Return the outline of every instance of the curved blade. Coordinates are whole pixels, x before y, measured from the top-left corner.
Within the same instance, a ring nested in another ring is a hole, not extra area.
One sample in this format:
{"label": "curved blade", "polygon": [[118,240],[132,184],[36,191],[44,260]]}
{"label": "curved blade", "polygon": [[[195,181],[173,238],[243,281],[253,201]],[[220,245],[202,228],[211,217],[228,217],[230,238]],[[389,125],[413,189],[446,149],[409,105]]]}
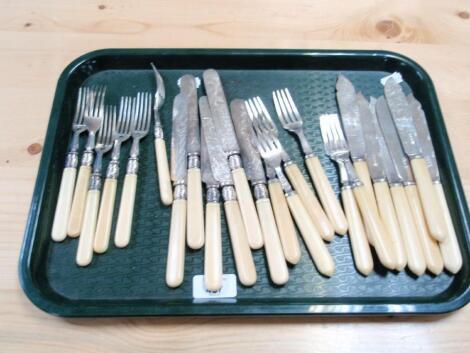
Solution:
{"label": "curved blade", "polygon": [[187,168],[187,153],[186,149],[187,141],[187,100],[186,96],[182,94],[178,94],[175,98],[173,104],[173,111],[172,116],[173,122],[172,126],[171,149],[171,180],[176,181],[181,180],[186,178]]}
{"label": "curved blade", "polygon": [[198,111],[197,89],[196,80],[193,75],[184,75],[179,79],[179,83],[181,92],[187,96],[188,106],[188,125],[187,148],[187,154],[200,154],[201,145],[200,140],[199,118]]}
{"label": "curved blade", "polygon": [[161,106],[163,105],[165,98],[165,88],[163,80],[155,65],[151,62],[151,66],[155,76],[156,84],[156,89],[154,106],[153,110],[158,111]]}

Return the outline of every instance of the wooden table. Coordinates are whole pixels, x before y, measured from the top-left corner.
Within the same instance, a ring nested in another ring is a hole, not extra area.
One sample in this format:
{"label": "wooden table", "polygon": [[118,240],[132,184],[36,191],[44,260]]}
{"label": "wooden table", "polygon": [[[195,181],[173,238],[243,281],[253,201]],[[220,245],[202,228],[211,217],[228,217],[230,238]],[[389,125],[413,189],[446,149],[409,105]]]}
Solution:
{"label": "wooden table", "polygon": [[450,315],[418,318],[256,318],[64,319],[53,317],[40,311],[29,302],[19,287],[17,271],[18,256],[56,82],[63,68],[76,57],[94,49],[112,47],[228,47],[385,49],[400,52],[416,60],[428,71],[434,80],[463,182],[468,193],[470,186],[470,100],[469,96],[470,70],[470,5],[462,1],[361,1],[347,2],[332,0],[224,0],[175,1],[165,0],[115,1],[6,0],[0,3],[0,116],[2,126],[0,139],[0,352],[172,352],[189,350],[195,352],[251,352],[258,351],[281,352],[364,352],[368,350],[375,352],[459,352],[470,351],[470,306]]}

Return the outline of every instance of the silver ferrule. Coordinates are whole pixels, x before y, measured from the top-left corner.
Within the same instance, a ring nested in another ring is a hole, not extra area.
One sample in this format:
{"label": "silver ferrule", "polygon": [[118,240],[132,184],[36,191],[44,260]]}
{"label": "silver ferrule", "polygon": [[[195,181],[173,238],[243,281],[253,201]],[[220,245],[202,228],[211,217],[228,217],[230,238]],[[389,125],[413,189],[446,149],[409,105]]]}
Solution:
{"label": "silver ferrule", "polygon": [[230,168],[232,170],[238,169],[242,167],[242,162],[241,158],[239,154],[231,154],[228,159]]}
{"label": "silver ferrule", "polygon": [[100,190],[101,188],[102,181],[101,174],[100,172],[95,172],[95,170],[92,174],[90,179],[89,190]]}
{"label": "silver ferrule", "polygon": [[285,161],[284,161],[283,165],[285,166],[283,167],[288,167],[288,166],[293,164],[294,162],[293,160],[289,159]]}
{"label": "silver ferrule", "polygon": [[208,186],[206,192],[206,199],[207,203],[218,203],[220,198],[220,194],[219,187],[214,185],[215,186]]}
{"label": "silver ferrule", "polygon": [[224,201],[236,201],[237,199],[236,195],[236,191],[233,185],[227,185],[222,187],[222,196]]}
{"label": "silver ferrule", "polygon": [[269,197],[269,194],[268,189],[265,183],[257,183],[253,188],[253,190],[254,196],[256,200],[265,199]]}
{"label": "silver ferrule", "polygon": [[117,179],[119,175],[119,160],[114,160],[114,159],[109,162],[106,173],[106,178],[111,179]]}
{"label": "silver ferrule", "polygon": [[442,184],[440,178],[433,180],[433,184],[436,185],[441,185]]}
{"label": "silver ferrule", "polygon": [[91,166],[93,163],[94,158],[93,157],[93,150],[85,150],[82,156],[81,163],[82,166]]}
{"label": "silver ferrule", "polygon": [[344,190],[347,190],[352,189],[352,185],[343,185],[341,188],[342,192]]}
{"label": "silver ferrule", "polygon": [[379,177],[381,178],[372,179],[372,181],[374,184],[377,183],[383,182],[387,182],[387,181],[386,177]]}
{"label": "silver ferrule", "polygon": [[293,190],[290,184],[280,166],[278,166],[274,168],[277,176],[284,192],[287,195],[289,195],[293,193]]}
{"label": "silver ferrule", "polygon": [[130,157],[128,160],[127,166],[126,169],[126,174],[137,174],[138,172],[139,165],[138,160],[138,158],[134,157]]}
{"label": "silver ferrule", "polygon": [[363,185],[359,178],[358,178],[355,170],[349,158],[346,159],[338,160],[338,163],[340,171],[340,176],[341,184],[344,186],[350,186],[355,187]]}
{"label": "silver ferrule", "polygon": [[420,153],[415,153],[417,154],[408,154],[408,157],[410,160],[415,159],[422,159],[423,157],[424,156]]}
{"label": "silver ferrule", "polygon": [[312,152],[313,153],[307,154],[305,155],[304,159],[306,160],[317,156]]}
{"label": "silver ferrule", "polygon": [[366,159],[365,161],[365,157],[361,156],[362,157],[353,157],[351,156],[352,161],[355,162],[359,162],[364,161],[365,163]]}
{"label": "silver ferrule", "polygon": [[200,159],[199,154],[195,153],[193,154],[188,154],[188,169],[199,168],[200,168]]}
{"label": "silver ferrule", "polygon": [[301,129],[296,132],[296,133],[298,137],[301,144],[302,149],[305,155],[312,155],[313,153],[313,152],[309,143],[302,129]]}
{"label": "silver ferrule", "polygon": [[74,153],[78,153],[79,147],[79,138],[81,131],[77,131],[73,132],[72,138],[69,145],[69,152],[71,153],[76,152]]}
{"label": "silver ferrule", "polygon": [[77,168],[78,164],[78,152],[74,151],[71,151],[67,153],[65,164],[65,168]]}
{"label": "silver ferrule", "polygon": [[400,182],[391,182],[393,183],[389,183],[389,187],[391,188],[394,187],[398,187],[404,185]]}
{"label": "silver ferrule", "polygon": [[416,185],[416,182],[413,180],[408,180],[403,182],[403,186],[411,186]]}
{"label": "silver ferrule", "polygon": [[155,113],[155,123],[154,132],[155,138],[159,138],[163,139],[164,137],[163,129],[161,125],[160,120],[160,119],[156,117],[158,117],[158,113]]}
{"label": "silver ferrule", "polygon": [[186,199],[187,197],[187,192],[186,185],[184,180],[182,180],[174,183],[174,199]]}
{"label": "silver ferrule", "polygon": [[137,159],[139,155],[140,151],[139,149],[139,145],[140,139],[138,138],[133,138],[130,153],[130,159],[135,158],[133,159]]}

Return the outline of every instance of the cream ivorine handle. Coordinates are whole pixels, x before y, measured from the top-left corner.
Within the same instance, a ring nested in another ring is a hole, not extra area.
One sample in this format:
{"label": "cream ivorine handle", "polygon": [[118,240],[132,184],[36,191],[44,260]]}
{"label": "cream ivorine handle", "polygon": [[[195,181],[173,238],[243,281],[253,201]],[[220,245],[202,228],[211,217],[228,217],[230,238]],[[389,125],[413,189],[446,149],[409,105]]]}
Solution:
{"label": "cream ivorine handle", "polygon": [[270,200],[267,198],[256,200],[256,204],[260,220],[264,238],[264,246],[271,280],[278,285],[283,285],[289,280],[289,275],[287,266],[277,228],[275,219]]}
{"label": "cream ivorine handle", "polygon": [[91,166],[80,166],[76,185],[75,187],[73,199],[68,222],[67,234],[72,237],[76,237],[80,235],[82,225],[83,217],[87,195],[88,187],[91,174]]}
{"label": "cream ivorine handle", "polygon": [[438,201],[435,188],[433,186],[432,180],[425,160],[422,158],[411,159],[412,170],[416,180],[416,183],[426,219],[431,236],[439,241],[443,241],[446,237],[445,227],[444,223],[443,212]]}
{"label": "cream ivorine handle", "polygon": [[407,263],[407,257],[405,248],[403,242],[403,238],[392,199],[389,187],[386,181],[374,183],[374,189],[379,212],[379,214],[390,237],[394,251],[396,263],[396,270],[400,271],[404,269]]}
{"label": "cream ivorine handle", "polygon": [[410,205],[406,196],[403,186],[399,185],[395,185],[390,188],[391,193],[400,227],[407,258],[407,265],[411,272],[419,276],[425,272],[426,268],[426,262],[424,256],[417,233],[417,231]]}
{"label": "cream ivorine handle", "polygon": [[336,233],[342,235],[346,234],[348,227],[348,223],[346,217],[337,197],[336,196],[331,185],[319,160],[317,156],[306,158],[306,164],[310,175],[313,181],[316,190],[325,211]]}
{"label": "cream ivorine handle", "polygon": [[76,263],[80,266],[86,266],[90,264],[92,260],[93,252],[93,245],[95,230],[96,222],[98,211],[100,195],[100,190],[89,190],[87,194],[86,201],[82,230],[79,240],[78,245],[76,257]]}
{"label": "cream ivorine handle", "polygon": [[107,251],[109,244],[110,236],[111,232],[113,215],[115,199],[117,184],[117,180],[113,179],[107,178],[104,183],[103,192],[101,199],[96,229],[95,234],[94,243],[93,247],[95,252],[99,253],[103,253]]}
{"label": "cream ivorine handle", "polygon": [[224,201],[224,207],[228,225],[229,231],[238,277],[241,283],[246,286],[250,286],[254,285],[257,279],[256,269],[248,241],[238,201],[231,200],[231,201]]}
{"label": "cream ivorine handle", "polygon": [[137,174],[126,174],[124,181],[119,210],[114,241],[116,247],[122,248],[127,246],[130,242],[132,226],[135,199],[137,180]]}
{"label": "cream ivorine handle", "polygon": [[268,184],[272,207],[273,209],[280,238],[285,258],[289,263],[294,265],[298,263],[301,256],[300,245],[294,223],[280,182],[276,180],[271,180]]}
{"label": "cream ivorine handle", "polygon": [[175,199],[172,204],[172,209],[167,258],[166,277],[166,282],[169,287],[174,288],[179,286],[183,282],[184,276],[184,270],[186,230],[187,200],[183,199]]}
{"label": "cream ivorine handle", "polygon": [[201,173],[199,168],[190,168],[187,173],[187,206],[189,211],[187,214],[187,243],[190,248],[196,250],[201,248],[204,244],[204,218],[203,207],[202,192]]}
{"label": "cream ivorine handle", "polygon": [[222,251],[221,228],[221,217],[220,204],[217,202],[209,202],[206,204],[205,233],[204,260],[204,278],[206,289],[210,291],[217,291],[221,289],[222,285],[223,268],[222,263]]}
{"label": "cream ivorine handle", "polygon": [[316,197],[313,192],[313,191],[302,174],[296,163],[291,163],[285,166],[285,170],[290,181],[305,207],[308,214],[324,240],[331,241],[334,236],[334,229]]}
{"label": "cream ivorine handle", "polygon": [[461,250],[460,249],[459,244],[450,213],[446,200],[445,195],[442,185],[443,184],[437,183],[434,186],[437,196],[442,209],[446,228],[446,233],[447,235],[445,240],[439,244],[444,263],[445,268],[452,273],[456,274],[461,268],[463,263]]}
{"label": "cream ivorine handle", "polygon": [[369,243],[365,232],[360,213],[355,200],[352,190],[349,188],[343,188],[341,193],[349,226],[349,234],[355,265],[359,272],[366,276],[373,270],[373,260]]}
{"label": "cream ivorine handle", "polygon": [[57,202],[52,229],[51,236],[53,240],[58,242],[62,241],[66,238],[67,234],[67,228],[71,207],[76,176],[76,168],[68,167],[63,170]]}
{"label": "cream ivorine handle", "polygon": [[361,182],[363,183],[372,206],[377,213],[379,212],[378,209],[376,201],[373,187],[369,171],[367,164],[367,162],[363,160],[357,160],[359,161],[354,161],[354,168]]}
{"label": "cream ivorine handle", "polygon": [[160,197],[163,204],[167,206],[171,205],[173,201],[172,187],[171,182],[168,161],[165,140],[162,138],[155,138],[155,147],[157,166],[157,170],[158,176]]}
{"label": "cream ivorine handle", "polygon": [[396,268],[396,263],[394,251],[386,229],[377,212],[375,212],[373,207],[371,204],[370,196],[364,186],[361,186],[353,188],[353,192],[365,225],[369,232],[369,236],[371,237],[380,262],[387,268],[392,270]]}
{"label": "cream ivorine handle", "polygon": [[312,257],[317,268],[320,273],[326,276],[332,276],[335,271],[335,264],[332,257],[327,248],[313,222],[309,216],[307,210],[297,194],[292,194],[287,196],[287,201],[292,214],[303,238],[307,248]]}
{"label": "cream ivorine handle", "polygon": [[440,274],[443,270],[444,266],[443,261],[439,247],[435,239],[430,236],[429,232],[416,186],[414,185],[405,186],[405,190],[407,197],[415,223],[418,237],[420,241],[421,246],[427,267],[430,272],[436,275]]}
{"label": "cream ivorine handle", "polygon": [[237,197],[240,207],[243,221],[248,239],[249,244],[252,249],[260,249],[263,245],[263,236],[255,205],[251,191],[245,172],[243,168],[237,168],[232,171],[232,174],[236,191]]}

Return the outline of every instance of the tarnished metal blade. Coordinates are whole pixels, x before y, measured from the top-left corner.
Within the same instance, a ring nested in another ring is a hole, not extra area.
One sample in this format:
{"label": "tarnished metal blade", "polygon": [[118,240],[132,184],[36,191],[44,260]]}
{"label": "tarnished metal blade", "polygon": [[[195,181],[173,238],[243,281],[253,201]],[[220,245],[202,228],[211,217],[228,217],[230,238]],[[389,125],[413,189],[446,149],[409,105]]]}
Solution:
{"label": "tarnished metal blade", "polygon": [[172,127],[171,150],[171,179],[174,181],[185,179],[187,171],[187,153],[186,149],[187,141],[187,124],[188,114],[187,109],[188,105],[186,96],[180,93],[175,98],[173,104],[173,111],[172,116],[173,122]]}
{"label": "tarnished metal blade", "polygon": [[210,163],[209,153],[207,149],[207,145],[205,140],[204,129],[201,128],[201,177],[203,182],[208,186],[218,185],[217,181],[214,177],[212,171]]}
{"label": "tarnished metal blade", "polygon": [[248,179],[254,182],[266,182],[266,179],[261,158],[257,149],[255,146],[253,126],[246,109],[245,100],[237,99],[230,102],[230,109],[233,122],[238,140],[240,143],[241,154],[245,171]]}
{"label": "tarnished metal blade", "polygon": [[419,144],[416,128],[414,124],[410,107],[401,86],[393,79],[388,79],[385,84],[384,89],[386,100],[393,119],[401,140],[403,148],[406,154],[411,157],[417,156],[422,154]]}
{"label": "tarnished metal blade", "polygon": [[233,184],[231,173],[228,163],[228,160],[226,155],[222,148],[220,137],[214,124],[208,100],[206,96],[199,97],[199,106],[201,118],[201,125],[203,130],[210,162],[213,177],[223,185],[229,184]]}
{"label": "tarnished metal blade", "polygon": [[[404,152],[390,112],[385,98],[383,97],[378,98],[376,104],[376,112],[380,127],[382,132],[396,172],[400,182],[412,182],[413,178],[410,169],[408,160]],[[394,183],[398,181],[388,179],[390,183]]]}
{"label": "tarnished metal blade", "polygon": [[200,140],[199,117],[198,112],[197,89],[195,76],[189,75],[184,75],[179,79],[179,83],[181,92],[187,96],[188,106],[188,125],[187,148],[187,154],[200,154],[201,145]]}
{"label": "tarnished metal blade", "polygon": [[214,122],[217,129],[219,140],[222,143],[223,149],[226,153],[240,153],[240,149],[237,141],[228,106],[219,74],[213,69],[208,69],[203,72],[203,80]]}
{"label": "tarnished metal blade", "polygon": [[351,158],[355,160],[365,159],[366,151],[365,143],[359,115],[359,110],[356,99],[356,94],[353,84],[343,75],[339,75],[336,85],[337,95],[337,99],[342,123],[346,136],[350,150]]}
{"label": "tarnished metal blade", "polygon": [[385,178],[385,164],[383,158],[380,154],[380,148],[378,140],[378,124],[374,123],[375,117],[371,114],[369,103],[363,95],[360,92],[357,96],[357,101],[366,147],[367,163],[371,177],[373,181],[381,180]]}
{"label": "tarnished metal blade", "polygon": [[414,122],[417,131],[418,137],[419,142],[425,159],[427,163],[430,174],[433,181],[440,181],[440,177],[436,159],[435,152],[431,139],[428,126],[424,112],[419,101],[411,94],[407,98],[411,109]]}

